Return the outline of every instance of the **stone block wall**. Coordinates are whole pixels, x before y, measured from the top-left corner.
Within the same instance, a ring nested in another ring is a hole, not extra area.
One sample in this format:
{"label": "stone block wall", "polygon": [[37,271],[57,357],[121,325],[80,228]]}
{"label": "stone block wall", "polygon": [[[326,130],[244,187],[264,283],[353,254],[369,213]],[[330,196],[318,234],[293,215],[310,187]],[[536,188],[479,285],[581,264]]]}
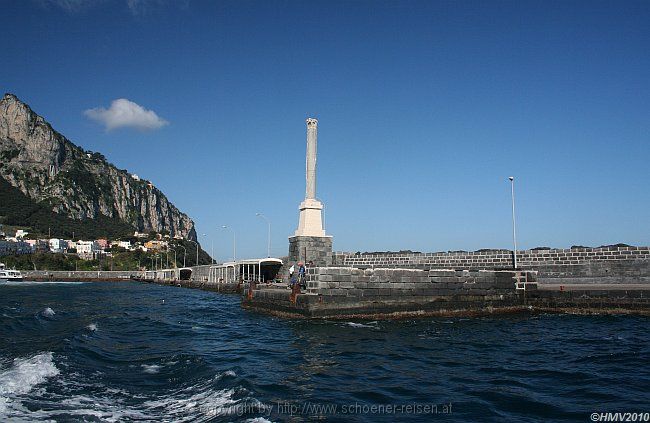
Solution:
{"label": "stone block wall", "polygon": [[328,266],[332,264],[332,237],[295,236],[289,238],[289,262],[294,263],[300,261],[307,263],[312,260],[315,266]]}
{"label": "stone block wall", "polygon": [[[515,285],[515,271],[467,270],[452,270],[382,269],[364,269],[344,267],[321,267],[307,269],[307,293],[329,296],[345,295],[350,296],[414,296],[468,294],[486,295],[490,292],[496,294],[512,293]],[[528,282],[536,281],[536,272],[526,272]]]}
{"label": "stone block wall", "polygon": [[[518,268],[539,271],[539,283],[650,283],[650,247],[603,247],[599,248],[584,248],[537,250],[525,250],[517,252]],[[488,250],[490,251],[462,252],[367,254],[335,253],[333,262],[337,265],[363,268],[386,267],[396,267],[416,269],[458,269],[462,270],[477,269],[508,269],[513,267],[513,259],[512,252],[508,250]]]}
{"label": "stone block wall", "polygon": [[430,270],[406,269],[361,269],[345,267],[320,267],[307,269],[307,290],[292,302],[289,290],[263,288],[253,291],[252,297],[243,299],[243,306],[274,312],[312,317],[338,318],[399,315],[411,315],[468,312],[489,312],[495,308],[519,307],[525,302],[524,293],[514,288],[517,280],[530,282],[527,293],[535,290],[535,272],[494,271],[482,270]]}
{"label": "stone block wall", "polygon": [[[338,265],[356,267],[403,267],[428,269],[435,268],[469,269],[474,268],[513,268],[513,256],[511,250],[490,250],[488,251],[465,252],[408,253],[368,254],[360,254],[341,252],[334,253],[334,264]],[[612,247],[536,250],[521,250],[517,252],[518,266],[522,268],[533,268],[538,265],[572,265],[595,261],[611,261],[645,259],[650,259],[650,247]]]}
{"label": "stone block wall", "polygon": [[[400,313],[433,313],[452,310],[457,312],[486,310],[496,307],[511,307],[521,305],[521,292],[515,289],[516,275],[514,271],[458,270],[378,269],[363,269],[340,267],[308,269],[306,294],[319,298],[318,302],[311,306],[311,311],[315,316],[320,313],[330,315],[364,315]],[[534,282],[536,275],[532,272],[525,275],[529,282]],[[531,284],[529,290],[536,285]]]}

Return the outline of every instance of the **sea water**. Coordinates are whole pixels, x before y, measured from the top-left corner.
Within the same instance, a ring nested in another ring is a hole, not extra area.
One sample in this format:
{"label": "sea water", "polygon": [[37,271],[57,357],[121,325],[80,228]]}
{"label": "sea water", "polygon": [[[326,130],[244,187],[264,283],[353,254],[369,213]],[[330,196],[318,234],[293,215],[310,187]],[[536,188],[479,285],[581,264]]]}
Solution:
{"label": "sea water", "polygon": [[316,321],[281,319],[240,309],[238,296],[172,287],[132,283],[88,283],[19,283],[0,286],[0,421],[246,421],[250,422],[323,420],[328,421],[589,421],[593,412],[650,412],[650,325],[647,317],[526,314],[473,318],[430,318],[414,320],[342,321]]}

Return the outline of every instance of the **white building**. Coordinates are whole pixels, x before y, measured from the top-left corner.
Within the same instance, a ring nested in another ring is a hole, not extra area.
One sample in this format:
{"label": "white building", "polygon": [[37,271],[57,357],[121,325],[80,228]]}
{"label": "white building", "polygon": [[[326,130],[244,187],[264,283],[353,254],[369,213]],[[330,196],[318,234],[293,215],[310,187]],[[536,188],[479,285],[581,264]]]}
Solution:
{"label": "white building", "polygon": [[67,251],[68,247],[68,245],[66,241],[62,239],[53,238],[48,241],[50,250],[54,253],[63,253]]}
{"label": "white building", "polygon": [[15,239],[21,239],[28,235],[28,232],[21,229],[20,229],[16,231]]}
{"label": "white building", "polygon": [[99,245],[96,241],[78,241],[76,244],[77,253],[79,257],[85,260],[91,260],[95,258],[103,252]]}
{"label": "white building", "polygon": [[111,242],[111,246],[113,247],[117,247],[132,251],[134,248],[130,241],[126,241],[116,240]]}
{"label": "white building", "polygon": [[119,241],[118,246],[125,249],[130,250],[134,249],[130,241]]}

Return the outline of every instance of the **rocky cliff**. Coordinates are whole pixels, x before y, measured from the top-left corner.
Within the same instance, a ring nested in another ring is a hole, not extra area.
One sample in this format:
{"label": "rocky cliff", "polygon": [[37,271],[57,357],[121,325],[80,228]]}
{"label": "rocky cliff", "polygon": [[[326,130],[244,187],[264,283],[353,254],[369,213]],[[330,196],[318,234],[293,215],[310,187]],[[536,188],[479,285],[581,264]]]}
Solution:
{"label": "rocky cliff", "polygon": [[117,218],[140,231],[168,232],[172,236],[178,235],[195,241],[196,234],[192,220],[173,205],[160,190],[147,181],[139,179],[107,162],[101,154],[85,151],[54,130],[51,125],[12,94],[6,94],[0,101],[0,176],[27,196],[43,204],[48,204],[54,212],[76,219],[96,219],[100,217]]}

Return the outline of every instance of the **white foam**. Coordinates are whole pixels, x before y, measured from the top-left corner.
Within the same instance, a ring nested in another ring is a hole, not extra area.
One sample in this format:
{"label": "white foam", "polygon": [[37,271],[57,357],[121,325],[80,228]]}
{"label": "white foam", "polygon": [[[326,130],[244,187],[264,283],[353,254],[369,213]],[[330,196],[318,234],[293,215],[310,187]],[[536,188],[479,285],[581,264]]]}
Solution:
{"label": "white foam", "polygon": [[375,328],[377,327],[372,325],[373,321],[369,324],[364,324],[352,322],[346,322],[346,325],[357,328]]}
{"label": "white foam", "polygon": [[147,373],[151,374],[155,374],[159,372],[161,367],[160,365],[148,365],[144,364],[140,366],[142,367],[144,372]]}
{"label": "white foam", "polygon": [[92,331],[96,331],[97,329],[97,325],[96,323],[92,323],[87,326],[88,331],[89,330]]}
{"label": "white foam", "polygon": [[51,317],[55,315],[56,314],[52,308],[48,307],[41,312],[42,317],[43,316],[46,317]]}
{"label": "white foam", "polygon": [[20,359],[14,359],[12,366],[8,369],[4,369],[0,374],[0,416],[5,415],[8,409],[14,409],[19,404],[14,404],[12,397],[30,392],[34,386],[44,382],[50,377],[58,375],[59,371],[53,363],[51,351],[28,358]]}
{"label": "white foam", "polygon": [[54,363],[52,352],[47,352],[25,359],[15,359],[11,368],[5,370],[0,373],[0,395],[4,396],[8,395],[23,394],[29,392],[36,385],[43,382],[48,378],[60,374]]}
{"label": "white foam", "polygon": [[[211,379],[180,389],[174,389],[155,397],[141,396],[114,387],[91,383],[82,379],[80,374],[76,373],[67,374],[65,378],[58,377],[54,383],[64,386],[71,385],[77,389],[85,387],[102,387],[102,395],[73,395],[36,386],[59,373],[52,359],[52,353],[43,353],[31,358],[15,360],[13,365],[0,373],[0,421],[53,421],[59,419],[62,413],[69,415],[71,419],[86,420],[90,419],[111,422],[131,420],[190,422],[205,422],[213,420],[217,416],[237,417],[241,407],[252,407],[263,414],[264,404],[250,397],[234,399],[247,392],[244,388],[214,389],[214,383],[225,376],[236,376],[235,371],[229,370],[215,374]],[[52,406],[39,410],[30,410],[23,406],[21,401],[32,396]],[[156,373],[165,366],[159,365],[140,365],[146,373]],[[145,401],[137,405],[129,404],[134,396]],[[255,423],[267,423],[269,420],[251,419]]]}
{"label": "white foam", "polygon": [[179,419],[186,416],[198,413],[200,415],[224,415],[223,410],[227,410],[227,407],[238,403],[232,398],[235,392],[233,389],[218,390],[216,391],[210,389],[195,391],[196,387],[192,387],[168,396],[164,396],[156,400],[143,402],[143,406],[147,413],[153,413],[157,415],[165,415],[174,419]]}
{"label": "white foam", "polygon": [[261,417],[255,417],[257,418],[253,418],[246,420],[246,423],[273,423],[273,422],[265,418]]}

